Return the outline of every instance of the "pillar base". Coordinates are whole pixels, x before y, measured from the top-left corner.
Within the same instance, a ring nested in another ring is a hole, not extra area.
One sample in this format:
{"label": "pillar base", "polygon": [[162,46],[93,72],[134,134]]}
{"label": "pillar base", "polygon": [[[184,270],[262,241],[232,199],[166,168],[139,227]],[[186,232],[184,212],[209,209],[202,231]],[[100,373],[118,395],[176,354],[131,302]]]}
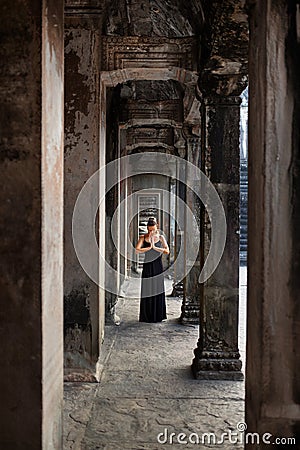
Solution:
{"label": "pillar base", "polygon": [[183,297],[184,289],[183,284],[182,282],[178,282],[173,285],[173,289],[171,294],[170,297],[177,297],[181,298]]}
{"label": "pillar base", "polygon": [[195,371],[192,365],[192,371],[195,379],[202,380],[217,380],[242,381],[244,380],[244,376],[242,372],[228,371]]}
{"label": "pillar base", "polygon": [[120,317],[116,314],[115,309],[116,304],[111,309],[106,311],[105,318],[105,324],[106,326],[111,325],[120,325]]}
{"label": "pillar base", "polygon": [[199,356],[200,351],[197,349],[194,351],[195,355],[191,368],[195,379],[218,380],[233,380],[240,381],[244,379],[244,376],[241,370],[242,366],[242,363],[239,352],[224,352],[220,351],[216,352],[203,351]]}
{"label": "pillar base", "polygon": [[199,316],[199,308],[197,309],[194,307],[189,307],[182,311],[180,318],[179,317],[179,322],[183,324],[190,324],[199,325],[200,321]]}
{"label": "pillar base", "polygon": [[85,368],[65,368],[64,371],[64,382],[80,382],[95,383],[99,383],[100,381],[101,375],[103,368],[98,361],[92,370],[92,368],[89,369]]}

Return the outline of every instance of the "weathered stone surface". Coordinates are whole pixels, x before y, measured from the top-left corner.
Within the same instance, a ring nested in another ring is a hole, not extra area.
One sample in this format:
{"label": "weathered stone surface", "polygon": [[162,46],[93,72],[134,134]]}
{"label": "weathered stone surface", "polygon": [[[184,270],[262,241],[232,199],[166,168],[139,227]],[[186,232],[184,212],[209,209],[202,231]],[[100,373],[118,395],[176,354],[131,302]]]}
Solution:
{"label": "weathered stone surface", "polygon": [[[64,322],[65,344],[65,379],[72,380],[84,379],[89,380],[97,380],[98,363],[104,324],[104,295],[82,269],[74,250],[72,236],[72,218],[74,206],[78,195],[87,180],[99,167],[99,72],[100,68],[99,55],[100,42],[99,17],[82,18],[79,13],[65,17],[65,133],[64,208],[65,229],[64,234],[64,295],[65,313]],[[86,207],[93,207],[92,203]]]}
{"label": "weathered stone surface", "polygon": [[[200,378],[242,379],[240,355],[238,349],[238,327],[239,277],[239,160],[240,156],[239,143],[239,109],[240,99],[235,97],[215,97],[203,99],[202,110],[202,120],[204,141],[202,143],[202,169],[214,185],[222,201],[227,225],[227,238],[223,254],[217,269],[201,288],[200,336],[193,363],[193,370],[195,377]],[[211,240],[211,226],[207,213],[203,208],[201,224],[203,240],[202,245],[202,264],[207,257]]]}
{"label": "weathered stone surface", "polygon": [[[192,190],[186,187],[185,203],[192,210],[196,220],[197,229],[192,229],[190,233],[185,232],[185,239],[186,253],[187,257],[185,263],[188,274],[184,280],[184,293],[180,319],[182,323],[192,323],[199,324],[200,318],[200,285],[198,280],[200,273],[200,250],[195,263],[191,264],[189,257],[189,252],[197,243],[197,236],[199,240],[199,236],[201,211],[201,204],[199,199]],[[201,165],[201,147],[199,138],[190,136],[187,140],[187,152],[186,157],[187,161],[200,169]],[[187,186],[192,182],[191,175],[187,169],[186,179],[187,177]],[[185,221],[189,220],[186,216]],[[185,229],[188,229],[187,223]]]}
{"label": "weathered stone surface", "polygon": [[0,159],[1,187],[0,191],[1,217],[0,285],[1,305],[1,421],[0,448],[10,450],[53,448],[62,448],[62,382],[63,336],[62,332],[63,258],[63,20],[63,7],[60,1],[19,1],[15,2],[2,1],[0,7],[1,60],[0,75],[0,114],[1,118]]}
{"label": "weathered stone surface", "polygon": [[[179,299],[167,297],[167,322],[152,324],[138,322],[139,299],[120,299],[116,310],[121,319],[121,326],[107,326],[105,334],[101,381],[99,385],[87,390],[87,384],[66,384],[65,418],[66,422],[65,450],[78,448],[85,449],[138,449],[179,448],[180,444],[173,442],[172,446],[168,443],[162,445],[157,442],[157,435],[167,428],[169,436],[171,432],[199,433],[214,432],[220,439],[221,433],[229,429],[235,431],[238,422],[243,421],[244,383],[227,381],[199,381],[194,379],[190,368],[193,347],[198,335],[198,326],[181,326],[176,319],[180,311],[181,303]],[[241,286],[242,306],[240,320],[241,329],[245,331],[245,319],[246,305],[245,286]],[[211,445],[212,448],[227,448],[232,450],[232,444],[226,443],[220,445]],[[244,350],[245,337],[242,332],[240,345]],[[193,444],[185,448],[196,448]],[[137,288],[133,282],[134,293]]]}
{"label": "weathered stone surface", "polygon": [[[101,0],[65,0],[65,6],[68,8],[81,8],[82,10],[95,8],[99,11],[102,6],[102,9],[105,4],[106,3]],[[77,16],[78,14],[78,9],[77,11]]]}
{"label": "weathered stone surface", "polygon": [[[149,363],[149,366],[140,367],[136,367],[129,370],[122,370],[112,367],[105,374],[101,381],[105,384],[105,395],[109,397],[118,399],[121,390],[125,398],[144,398],[153,397],[174,398],[174,386],[176,386],[176,394],[179,398],[190,399],[215,400],[220,397],[238,400],[243,400],[243,392],[239,383],[234,384],[230,382],[222,381],[220,385],[212,381],[204,381],[201,383],[193,378],[190,369],[190,365],[179,369],[174,369],[169,373],[168,367],[157,368],[156,361],[154,357]],[[127,358],[137,358],[141,355],[128,354]],[[184,347],[183,345],[178,348],[179,353],[184,352]],[[145,375],[149,379],[145,385]],[[142,367],[146,373],[141,372]],[[190,351],[190,358],[193,356]]]}
{"label": "weathered stone surface", "polygon": [[105,34],[110,35],[117,35],[124,36],[128,35],[139,36],[149,36],[154,37],[158,36],[177,37],[182,37],[194,35],[197,30],[201,27],[203,17],[199,12],[201,9],[197,1],[193,1],[188,5],[184,4],[179,0],[145,0],[142,2],[132,0],[126,3],[121,0],[115,0],[110,6],[110,10],[105,23]]}
{"label": "weathered stone surface", "polygon": [[90,414],[96,390],[96,385],[93,383],[82,383],[74,385],[74,383],[64,383],[64,397],[67,408],[64,409],[64,438],[63,449],[79,449],[90,417]]}
{"label": "weathered stone surface", "polygon": [[249,319],[247,342],[248,361],[247,366],[247,390],[246,415],[249,429],[260,432],[267,430],[275,436],[297,437],[297,449],[300,444],[300,389],[299,366],[300,325],[299,228],[300,224],[299,211],[300,188],[299,165],[299,99],[300,93],[299,50],[299,6],[296,1],[258,1],[248,2],[250,10],[250,45],[249,126],[249,281],[248,309]]}
{"label": "weathered stone surface", "polygon": [[[69,164],[66,179],[65,253],[70,265],[66,267],[65,299],[66,305],[66,357],[74,357],[78,379],[98,379],[102,365],[99,355],[104,326],[104,294],[85,277],[72,251],[70,217],[77,193],[93,171],[105,163],[106,119],[105,88],[133,80],[164,81],[172,80],[190,89],[176,104],[166,87],[166,102],[159,111],[159,103],[148,109],[149,91],[141,108],[133,106],[131,121],[144,109],[147,116],[143,124],[148,130],[145,143],[140,132],[132,134],[132,143],[121,148],[129,152],[141,152],[153,144],[153,151],[168,152],[187,158],[183,135],[200,136],[194,87],[199,72],[199,95],[207,104],[207,119],[213,123],[219,118],[211,133],[213,145],[226,140],[223,151],[207,153],[205,163],[227,208],[233,231],[237,223],[237,160],[232,158],[227,133],[236,114],[220,115],[223,97],[239,96],[247,81],[248,31],[245,2],[248,6],[251,27],[250,48],[250,158],[249,325],[247,383],[247,421],[254,430],[300,436],[299,413],[299,270],[299,192],[299,1],[226,0],[222,1],[198,0],[151,0],[139,1],[65,0],[66,30],[66,160]],[[62,365],[62,160],[62,67],[63,1],[6,2],[1,3],[1,54],[3,62],[0,68],[1,128],[0,154],[2,187],[1,198],[1,294],[4,298],[1,344],[3,429],[0,448],[61,448],[60,429]],[[98,398],[100,406],[118,408],[111,374],[116,371],[117,389],[124,387],[127,397],[121,400],[123,416],[126,408],[142,416],[126,417],[126,440],[132,430],[142,434],[156,423],[154,405],[160,405],[165,416],[165,400],[180,411],[182,422],[190,426],[179,398],[171,398],[163,362],[178,363],[178,356],[157,358],[151,349],[143,354],[133,349],[138,330],[132,325],[128,349],[119,355],[121,361],[137,359],[136,370],[145,375],[150,361],[148,398],[140,399],[142,375],[134,390],[130,374],[118,370],[118,354],[114,354],[115,365],[108,377],[109,395]],[[236,344],[237,291],[236,274],[230,267],[237,264],[236,239],[230,239],[226,257],[207,291],[211,314],[207,319],[209,344],[219,349],[206,348],[201,355],[221,365],[223,356],[234,356],[239,366]],[[102,57],[101,34],[112,35],[112,71],[99,76]],[[97,442],[109,433],[112,417],[108,412],[110,422],[105,432],[86,433],[85,448],[118,448],[119,442]],[[200,424],[206,407],[219,429],[219,403],[209,410],[202,398],[194,398],[192,412]],[[156,448],[152,435],[139,443],[123,440],[120,448]],[[176,347],[176,342],[158,328],[142,328],[148,338],[162,332],[162,342]],[[97,226],[100,246],[104,250],[105,212],[102,208]],[[176,384],[185,373],[186,364],[182,362],[168,382]],[[168,386],[165,399],[153,371],[158,360],[157,374]],[[169,124],[158,132],[155,121],[169,120]],[[204,217],[206,244],[210,238],[208,219]],[[198,49],[194,54],[187,42],[191,36]],[[183,333],[178,340],[178,350],[183,351],[185,340]],[[149,418],[145,412],[152,390],[157,401],[150,400]],[[93,429],[98,414],[96,408],[90,420]],[[172,317],[175,331],[178,310]],[[187,388],[186,384],[178,388],[180,395]],[[81,440],[72,435],[74,447]],[[84,426],[90,416],[88,412],[82,421]],[[155,140],[147,141],[152,129]],[[174,252],[181,246],[178,237]],[[82,419],[76,414],[74,424]],[[130,185],[125,195],[133,192]]]}
{"label": "weathered stone surface", "polygon": [[207,0],[202,0],[202,5],[205,17],[205,24],[203,28],[201,68],[199,79],[200,90],[206,97],[213,94],[222,95],[240,95],[242,91],[246,86],[248,69],[248,40],[249,42],[247,14],[245,7],[245,1],[225,0],[220,3]]}
{"label": "weathered stone surface", "polygon": [[193,71],[197,68],[195,58],[196,46],[196,42],[194,38],[175,39],[159,38],[151,38],[131,36],[127,37],[102,37],[102,70],[110,71],[129,68],[163,68],[178,67]]}
{"label": "weathered stone surface", "polygon": [[[86,443],[92,444],[103,443],[109,435],[109,443],[118,444],[120,449],[123,443],[132,443],[137,447],[139,443],[153,446],[159,448],[157,436],[166,429],[168,437],[172,433],[178,434],[183,432],[188,435],[193,432],[199,435],[204,432],[214,432],[219,440],[222,433],[230,428],[235,429],[243,414],[243,402],[234,402],[234,408],[223,401],[211,401],[179,398],[175,399],[153,398],[127,399],[108,399],[103,397],[95,400],[94,409],[91,421],[85,435],[83,449]],[[105,417],[96,412],[106,411]],[[189,417],[186,416],[189,410]],[[195,447],[190,444],[190,448]]]}

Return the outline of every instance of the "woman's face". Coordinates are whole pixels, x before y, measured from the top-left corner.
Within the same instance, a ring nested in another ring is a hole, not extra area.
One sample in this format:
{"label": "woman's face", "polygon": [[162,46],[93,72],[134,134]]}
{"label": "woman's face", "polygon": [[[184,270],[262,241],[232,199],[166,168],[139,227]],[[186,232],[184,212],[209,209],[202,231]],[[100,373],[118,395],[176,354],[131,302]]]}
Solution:
{"label": "woman's face", "polygon": [[149,233],[158,231],[157,230],[157,225],[152,225],[154,226],[147,226],[148,232]]}

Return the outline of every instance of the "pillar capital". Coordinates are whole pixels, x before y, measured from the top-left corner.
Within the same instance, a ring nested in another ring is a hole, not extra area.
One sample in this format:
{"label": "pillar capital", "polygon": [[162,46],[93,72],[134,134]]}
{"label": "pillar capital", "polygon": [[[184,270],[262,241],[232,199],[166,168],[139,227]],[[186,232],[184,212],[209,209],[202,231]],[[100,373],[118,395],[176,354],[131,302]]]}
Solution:
{"label": "pillar capital", "polygon": [[199,76],[198,82],[198,86],[203,98],[211,98],[215,100],[219,98],[220,100],[226,98],[238,98],[246,87],[248,83],[248,78],[246,74],[242,73],[230,73],[226,74],[222,73],[217,73],[212,69],[205,68]]}
{"label": "pillar capital", "polygon": [[206,97],[205,95],[202,99],[202,103],[206,106],[216,105],[221,106],[227,106],[229,107],[233,106],[240,107],[240,106],[242,99],[237,95],[209,95]]}

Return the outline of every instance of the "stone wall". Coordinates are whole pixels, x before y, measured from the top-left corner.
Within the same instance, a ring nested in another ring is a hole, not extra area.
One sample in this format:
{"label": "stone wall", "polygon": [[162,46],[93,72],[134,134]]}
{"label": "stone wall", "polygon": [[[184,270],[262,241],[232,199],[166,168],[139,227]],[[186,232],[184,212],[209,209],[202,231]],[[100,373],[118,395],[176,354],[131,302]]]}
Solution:
{"label": "stone wall", "polygon": [[29,2],[20,0],[15,2],[1,2],[1,58],[5,63],[0,70],[1,140],[0,144],[1,202],[1,262],[0,287],[2,311],[1,338],[1,423],[0,448],[22,450],[26,448],[33,450],[62,447],[62,412],[63,338],[62,334],[63,260],[63,84],[63,10],[61,1],[35,1]]}
{"label": "stone wall", "polygon": [[[246,420],[249,431],[261,433],[268,432],[275,436],[297,437],[299,447],[300,429],[300,380],[299,375],[300,283],[299,272],[300,258],[299,229],[300,225],[299,128],[300,113],[299,108],[299,26],[299,6],[296,1],[268,1],[249,2],[250,27],[249,142],[249,230],[247,366],[246,379]],[[270,447],[261,445],[254,448]]]}
{"label": "stone wall", "polygon": [[75,253],[72,237],[72,218],[74,206],[79,192],[91,175],[99,169],[100,154],[99,147],[99,86],[100,56],[100,26],[99,12],[95,11],[86,17],[83,10],[71,11],[67,9],[65,17],[65,172],[64,199],[65,203],[64,228],[64,315],[65,353],[65,378],[75,380],[97,380],[97,363],[100,351],[100,346],[103,335],[104,314],[100,314],[100,297],[103,296],[98,287],[86,274],[80,264]]}

